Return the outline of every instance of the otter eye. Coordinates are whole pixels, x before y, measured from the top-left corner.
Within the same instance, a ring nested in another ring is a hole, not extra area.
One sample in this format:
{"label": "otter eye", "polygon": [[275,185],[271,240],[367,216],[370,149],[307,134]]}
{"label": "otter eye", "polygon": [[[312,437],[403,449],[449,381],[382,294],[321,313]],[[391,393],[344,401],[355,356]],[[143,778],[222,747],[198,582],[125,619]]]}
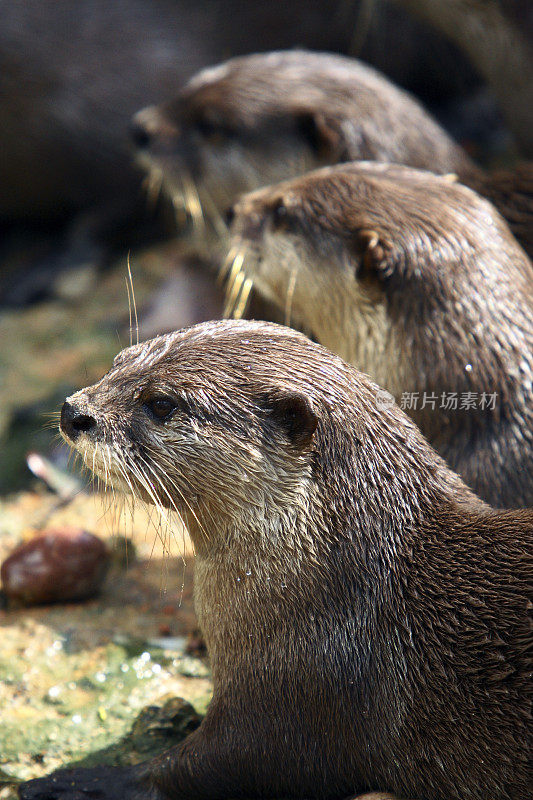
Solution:
{"label": "otter eye", "polygon": [[208,138],[218,133],[217,127],[213,123],[209,121],[204,119],[200,119],[197,123],[197,129],[204,137]]}
{"label": "otter eye", "polygon": [[216,144],[221,143],[231,137],[233,131],[221,121],[222,122],[217,122],[206,119],[199,119],[196,123],[196,128],[200,135],[211,144]]}
{"label": "otter eye", "polygon": [[272,217],[273,229],[277,231],[285,230],[289,227],[290,217],[288,210],[283,201],[284,200],[279,199],[272,209]]}
{"label": "otter eye", "polygon": [[175,402],[170,398],[163,396],[157,396],[145,401],[144,405],[158,420],[164,420],[169,417],[171,413],[175,410],[176,406]]}

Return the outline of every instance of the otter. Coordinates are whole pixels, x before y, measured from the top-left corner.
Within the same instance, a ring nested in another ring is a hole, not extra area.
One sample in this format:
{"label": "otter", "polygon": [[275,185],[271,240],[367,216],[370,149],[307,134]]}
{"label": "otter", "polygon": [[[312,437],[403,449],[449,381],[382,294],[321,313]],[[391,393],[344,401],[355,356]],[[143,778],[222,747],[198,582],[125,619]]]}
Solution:
{"label": "otter", "polygon": [[484,173],[410,94],[400,89],[374,69],[354,59],[337,55],[299,51],[279,51],[234,58],[216,67],[198,72],[172,101],[140,110],[134,118],[132,133],[137,147],[138,161],[194,219],[201,220],[203,214],[216,222],[221,213],[242,193],[301,174],[318,167],[354,160],[368,160],[404,164],[441,174],[454,173],[465,183],[490,198],[509,220],[510,227],[529,253],[533,255],[533,162],[523,162],[517,170],[501,170],[493,175]]}
{"label": "otter", "polygon": [[414,423],[395,405],[381,407],[378,386],[338,357],[296,331],[270,323],[228,320],[200,324],[123,350],[101,381],[68,397],[61,414],[61,432],[89,466],[108,481],[182,514],[195,546],[195,605],[213,665],[214,697],[203,723],[182,744],[143,766],[128,768],[67,771],[21,786],[23,800],[82,798],[215,799],[241,797],[343,798],[355,792],[377,791],[426,800],[518,800],[528,794],[530,667],[530,604],[533,511],[494,511],[474,495],[427,443]]}
{"label": "otter", "polygon": [[[132,113],[149,103],[161,103],[201,69],[226,57],[265,48],[287,48],[298,42],[310,48],[350,51],[356,29],[364,36],[360,22],[361,0],[295,0],[278,4],[275,10],[260,0],[118,0],[110,4],[99,0],[39,0],[0,0],[0,209],[3,228],[0,273],[0,304],[19,305],[55,294],[56,275],[90,263],[103,269],[120,254],[175,235],[176,226],[169,198],[157,197],[157,185],[149,188],[149,211],[142,185],[146,175],[133,164],[128,128]],[[388,4],[373,13],[371,31],[361,52],[396,79],[440,105],[479,86],[480,81],[456,48],[427,26]],[[20,259],[20,234],[29,241],[29,252]],[[439,63],[438,75],[431,66]]]}
{"label": "otter", "polygon": [[314,338],[374,378],[403,403],[431,444],[476,492],[494,507],[533,506],[533,266],[495,209],[473,191],[445,177],[398,165],[361,162],[325,168],[242,197],[233,208],[233,253],[240,253],[237,265],[258,293],[287,311],[287,320],[310,332]]}
{"label": "otter", "polygon": [[[347,6],[344,0],[296,0],[278,4],[275,12],[261,0],[141,0],[118,0],[110,5],[99,0],[39,0],[20,0],[16,3],[0,0],[0,62],[2,66],[0,101],[0,186],[0,215],[5,222],[64,218],[67,213],[94,212],[104,205],[115,213],[140,195],[140,174],[133,168],[128,139],[128,122],[135,111],[149,103],[162,103],[202,68],[228,57],[262,49],[291,48],[297,41],[308,48],[350,52],[360,20],[360,0],[354,0]],[[373,11],[371,29],[362,49],[363,56],[398,82],[440,105],[481,85],[463,54],[432,29],[401,10],[387,4]]]}

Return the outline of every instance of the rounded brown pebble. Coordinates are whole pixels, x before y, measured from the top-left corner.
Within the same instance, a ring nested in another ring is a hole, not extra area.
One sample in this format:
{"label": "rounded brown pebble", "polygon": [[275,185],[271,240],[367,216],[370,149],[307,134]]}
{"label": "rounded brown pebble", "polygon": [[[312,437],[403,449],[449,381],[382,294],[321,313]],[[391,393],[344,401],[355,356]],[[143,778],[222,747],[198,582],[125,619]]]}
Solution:
{"label": "rounded brown pebble", "polygon": [[96,594],[101,586],[108,566],[109,554],[105,544],[96,536],[79,528],[67,527],[58,529],[49,529],[42,532],[29,541],[18,546],[2,564],[0,572],[4,592],[9,599],[18,601],[28,605],[85,599]]}

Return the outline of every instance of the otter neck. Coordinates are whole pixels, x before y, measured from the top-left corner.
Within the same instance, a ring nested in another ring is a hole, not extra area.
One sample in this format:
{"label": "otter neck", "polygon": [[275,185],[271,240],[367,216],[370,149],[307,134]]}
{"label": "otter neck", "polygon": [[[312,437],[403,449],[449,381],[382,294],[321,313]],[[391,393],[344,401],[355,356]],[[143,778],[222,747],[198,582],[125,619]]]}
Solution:
{"label": "otter neck", "polygon": [[[204,531],[190,530],[196,549],[195,576],[195,597],[200,623],[209,643],[231,637],[260,636],[262,617],[268,630],[273,615],[284,617],[318,616],[329,607],[331,597],[343,594],[342,604],[352,609],[349,615],[367,619],[370,609],[384,609],[388,598],[397,598],[403,587],[393,585],[397,574],[396,564],[419,547],[422,534],[422,513],[417,521],[413,516],[394,526],[387,521],[372,521],[367,508],[356,509],[351,520],[344,507],[335,512],[316,503],[310,517],[296,509],[264,518],[219,529],[212,538],[206,539]],[[358,522],[357,517],[370,520],[369,525]],[[349,581],[346,580],[346,564],[350,564]]]}
{"label": "otter neck", "polygon": [[[260,703],[262,690],[268,698],[268,686],[281,681],[291,688],[295,716],[312,707],[308,675],[316,675],[328,704],[339,696],[339,682],[344,683],[342,695],[361,711],[351,723],[365,738],[378,728],[385,740],[376,744],[376,754],[390,752],[390,744],[401,740],[411,723],[421,673],[426,684],[440,685],[443,675],[437,671],[439,652],[450,652],[450,637],[454,635],[454,601],[444,608],[431,633],[436,637],[437,664],[428,664],[426,652],[417,645],[424,636],[424,619],[434,619],[435,597],[446,585],[449,569],[459,581],[468,570],[456,549],[451,552],[448,563],[442,564],[442,548],[432,547],[455,517],[464,525],[465,514],[443,507],[430,517],[420,519],[416,526],[394,532],[395,545],[380,548],[376,541],[365,549],[362,531],[340,538],[336,529],[330,543],[321,539],[310,560],[303,546],[296,554],[282,543],[269,549],[260,545],[253,554],[249,548],[214,552],[198,558],[195,567],[195,604],[211,657],[215,685],[251,704]],[[261,534],[255,529],[236,534],[246,540]],[[249,687],[261,685],[258,695],[249,696]],[[287,660],[287,648],[293,656]]]}

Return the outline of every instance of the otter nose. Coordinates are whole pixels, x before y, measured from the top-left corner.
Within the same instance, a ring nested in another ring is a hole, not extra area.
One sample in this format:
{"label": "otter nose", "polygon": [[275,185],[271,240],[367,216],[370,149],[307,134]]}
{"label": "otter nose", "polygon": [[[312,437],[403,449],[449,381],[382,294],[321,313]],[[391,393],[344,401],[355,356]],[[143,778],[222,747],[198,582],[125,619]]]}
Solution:
{"label": "otter nose", "polygon": [[230,228],[235,217],[236,212],[235,211],[235,205],[231,205],[226,209],[225,214],[225,222],[227,227]]}
{"label": "otter nose", "polygon": [[133,116],[130,125],[130,135],[135,145],[140,149],[145,150],[155,145],[172,145],[178,135],[178,129],[175,123],[173,122],[155,106],[150,106],[142,109]]}
{"label": "otter nose", "polygon": [[130,135],[134,144],[141,149],[147,149],[153,142],[161,127],[161,121],[157,106],[149,106],[137,112],[132,118],[130,125]]}
{"label": "otter nose", "polygon": [[137,121],[134,116],[130,124],[130,136],[134,145],[140,149],[146,149],[149,147],[151,139],[151,134],[141,122]]}
{"label": "otter nose", "polygon": [[91,416],[81,413],[77,407],[66,401],[65,401],[61,410],[60,427],[63,433],[73,441],[83,432],[88,432],[96,427],[96,420]]}

